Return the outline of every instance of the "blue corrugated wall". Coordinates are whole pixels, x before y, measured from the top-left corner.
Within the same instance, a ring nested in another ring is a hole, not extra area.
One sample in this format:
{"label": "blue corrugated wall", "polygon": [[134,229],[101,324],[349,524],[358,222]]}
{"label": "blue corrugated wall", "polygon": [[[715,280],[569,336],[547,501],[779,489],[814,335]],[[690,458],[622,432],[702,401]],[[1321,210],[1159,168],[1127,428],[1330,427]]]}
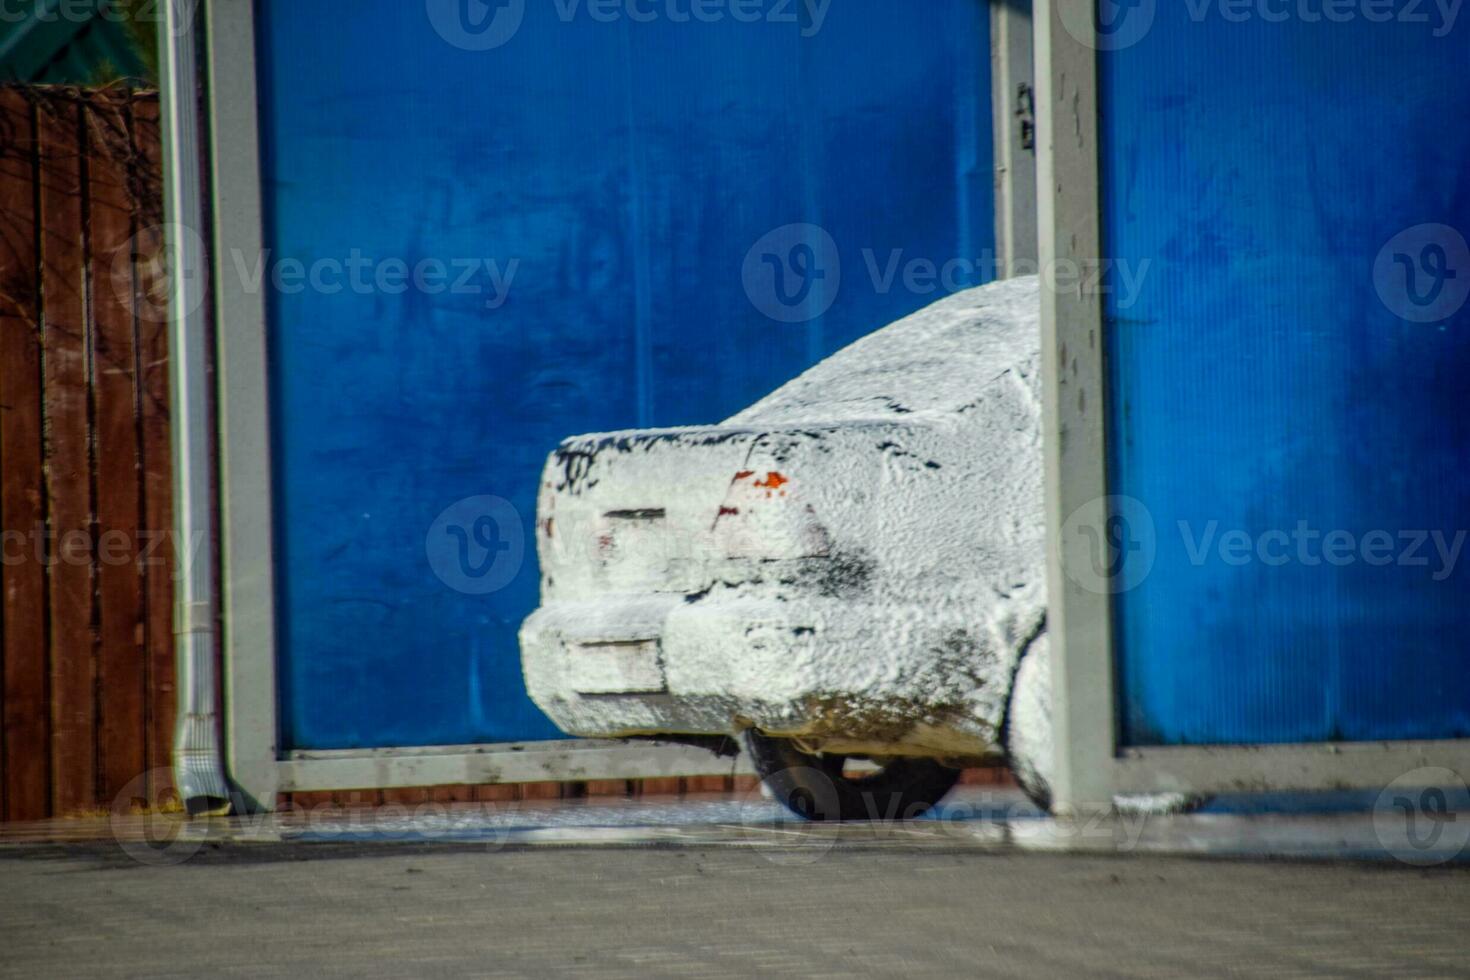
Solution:
{"label": "blue corrugated wall", "polygon": [[[1318,4],[1233,4],[1229,21],[1215,2],[1113,5],[1126,16],[1155,16],[1143,39],[1100,56],[1106,253],[1131,266],[1114,270],[1107,310],[1112,488],[1141,502],[1128,531],[1156,537],[1156,561],[1139,585],[1115,598],[1124,742],[1134,745],[1470,737],[1470,546],[1450,557],[1470,522],[1470,283],[1470,19],[1445,20],[1443,5],[1404,1],[1336,6],[1331,20]],[[1130,301],[1123,271],[1143,285]]]}
{"label": "blue corrugated wall", "polygon": [[[993,241],[987,9],[983,0],[934,0],[916,5],[870,0],[776,0],[755,6],[757,21],[690,19],[687,1],[616,4],[610,23],[571,0],[363,0],[347,6],[315,0],[259,0],[258,17],[267,237],[281,282],[268,286],[278,546],[282,743],[287,749],[439,744],[548,738],[558,734],[524,696],[515,630],[537,601],[538,577],[530,547],[536,483],[543,458],[565,435],[620,427],[716,422],[851,340],[940,297],[925,286],[874,285],[865,249],[883,272],[894,250],[937,263],[982,257]],[[798,221],[826,229],[837,255],[805,251],[789,271],[815,256],[827,274],[805,300],[824,315],[771,319],[746,294],[741,273],[748,249],[768,231]],[[482,265],[475,294],[448,291],[458,267],[417,289],[389,266],[384,289],[374,283],[388,261],[495,259],[506,300]],[[497,590],[482,592],[484,558],[511,558],[524,547],[524,565],[495,567]],[[343,264],[341,276],[302,277],[324,260]],[[472,541],[457,572],[454,533]],[[458,500],[491,495],[510,505],[475,500],[439,519]],[[948,285],[976,284],[983,267]]]}

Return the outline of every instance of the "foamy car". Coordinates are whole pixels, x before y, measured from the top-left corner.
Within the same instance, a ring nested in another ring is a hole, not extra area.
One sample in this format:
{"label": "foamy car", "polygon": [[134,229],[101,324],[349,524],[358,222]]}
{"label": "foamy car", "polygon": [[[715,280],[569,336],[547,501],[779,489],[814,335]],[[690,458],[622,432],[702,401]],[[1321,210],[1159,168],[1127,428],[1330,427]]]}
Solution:
{"label": "foamy car", "polygon": [[955,294],[849,346],[720,426],[618,432],[569,438],[548,460],[538,501],[537,540],[542,570],[542,603],[520,630],[528,693],[556,724],[571,735],[608,738],[655,737],[710,745],[722,736],[743,739],[754,766],[778,800],[810,819],[912,818],[942,799],[964,766],[1005,756],[1028,793],[1045,804],[1050,750],[1040,415],[1039,297],[1037,279],[1024,277]]}

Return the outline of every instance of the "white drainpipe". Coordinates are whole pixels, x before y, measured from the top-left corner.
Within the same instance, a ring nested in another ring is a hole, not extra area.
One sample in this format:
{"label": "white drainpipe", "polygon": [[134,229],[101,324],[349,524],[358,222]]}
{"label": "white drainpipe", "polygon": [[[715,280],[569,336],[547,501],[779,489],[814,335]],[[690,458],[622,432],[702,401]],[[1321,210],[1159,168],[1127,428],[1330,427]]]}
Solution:
{"label": "white drainpipe", "polygon": [[171,257],[168,296],[172,451],[177,566],[174,617],[178,697],[172,769],[177,790],[189,814],[228,812],[231,800],[222,765],[217,677],[210,437],[211,429],[207,383],[208,345],[204,285],[205,262],[195,32],[196,0],[166,0],[164,21],[159,32],[160,87],[164,172],[165,254]]}

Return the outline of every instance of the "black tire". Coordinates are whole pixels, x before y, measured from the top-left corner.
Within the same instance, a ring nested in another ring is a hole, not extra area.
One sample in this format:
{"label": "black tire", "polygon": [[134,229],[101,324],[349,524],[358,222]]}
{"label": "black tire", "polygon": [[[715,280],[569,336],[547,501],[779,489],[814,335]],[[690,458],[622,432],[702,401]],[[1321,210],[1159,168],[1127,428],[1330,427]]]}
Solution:
{"label": "black tire", "polygon": [[1010,766],[1011,776],[1030,802],[1044,814],[1050,814],[1052,809],[1052,799],[1050,787],[1046,782],[1031,778],[1030,771],[1022,767],[1015,765],[1013,761]]}
{"label": "black tire", "polygon": [[1043,631],[1026,648],[1014,674],[1005,717],[1002,724],[1001,740],[1013,778],[1028,798],[1044,813],[1050,813],[1053,801],[1049,778],[1052,767],[1052,710],[1049,647],[1047,636]]}
{"label": "black tire", "polygon": [[812,821],[892,821],[912,819],[934,807],[952,788],[961,773],[932,760],[917,758],[895,758],[877,772],[863,777],[843,776],[844,756],[805,753],[790,739],[767,736],[752,728],[745,731],[745,743],[755,769],[780,804],[799,816]]}

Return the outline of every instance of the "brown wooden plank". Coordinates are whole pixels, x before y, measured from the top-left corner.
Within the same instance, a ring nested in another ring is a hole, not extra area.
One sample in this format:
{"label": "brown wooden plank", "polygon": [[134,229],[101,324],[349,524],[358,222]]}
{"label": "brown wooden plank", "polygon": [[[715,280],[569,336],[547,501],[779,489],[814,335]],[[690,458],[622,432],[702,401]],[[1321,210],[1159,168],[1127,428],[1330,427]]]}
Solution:
{"label": "brown wooden plank", "polygon": [[45,464],[52,550],[49,565],[52,805],[58,816],[97,806],[96,775],[94,580],[92,537],[93,516],[88,378],[88,329],[85,317],[85,259],[83,245],[83,196],[78,103],[70,94],[51,92],[37,104],[40,167],[42,294],[42,331],[46,424]]}
{"label": "brown wooden plank", "polygon": [[0,89],[0,526],[6,534],[5,559],[0,565],[0,650],[3,654],[3,720],[0,756],[4,756],[4,808],[0,812],[6,820],[38,820],[50,815],[49,734],[45,569],[35,549],[45,521],[42,433],[42,382],[35,203],[36,153],[31,106],[18,91]]}
{"label": "brown wooden plank", "polygon": [[141,505],[141,476],[135,334],[133,314],[132,210],[128,186],[129,129],[127,93],[92,93],[84,113],[88,143],[87,165],[91,304],[94,337],[91,380],[94,394],[98,583],[99,758],[102,800],[109,801],[146,769],[146,653],[144,629],[144,585],[137,549]]}
{"label": "brown wooden plank", "polygon": [[159,258],[162,253],[162,173],[158,106],[155,95],[138,95],[133,100],[132,136],[134,149],[131,178],[134,211],[135,297],[139,374],[142,475],[142,532],[140,536],[140,558],[144,579],[144,642],[146,653],[147,701],[145,706],[146,764],[155,778],[149,790],[154,800],[171,790],[170,768],[176,698],[172,619],[174,562],[167,324],[165,314],[166,281]]}

